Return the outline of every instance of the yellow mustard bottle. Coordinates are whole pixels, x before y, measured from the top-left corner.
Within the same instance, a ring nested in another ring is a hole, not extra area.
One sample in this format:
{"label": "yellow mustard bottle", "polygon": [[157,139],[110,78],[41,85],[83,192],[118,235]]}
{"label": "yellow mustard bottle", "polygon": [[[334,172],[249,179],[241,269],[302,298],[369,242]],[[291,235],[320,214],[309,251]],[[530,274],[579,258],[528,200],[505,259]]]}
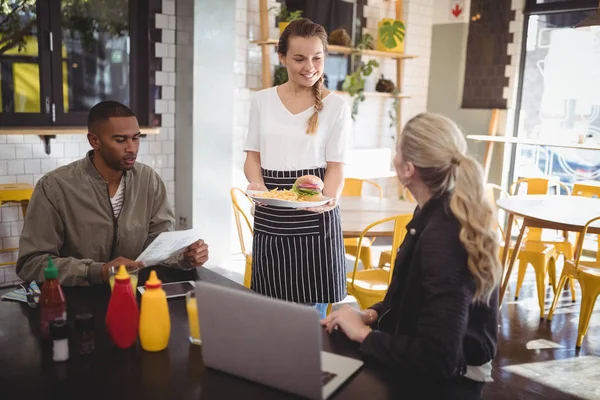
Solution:
{"label": "yellow mustard bottle", "polygon": [[157,277],[156,272],[152,270],[148,279],[145,284],[145,290],[141,297],[141,301],[140,322],[139,331],[141,346],[145,351],[156,352],[161,351],[167,348],[170,335],[170,318],[166,295],[162,287],[162,283]]}

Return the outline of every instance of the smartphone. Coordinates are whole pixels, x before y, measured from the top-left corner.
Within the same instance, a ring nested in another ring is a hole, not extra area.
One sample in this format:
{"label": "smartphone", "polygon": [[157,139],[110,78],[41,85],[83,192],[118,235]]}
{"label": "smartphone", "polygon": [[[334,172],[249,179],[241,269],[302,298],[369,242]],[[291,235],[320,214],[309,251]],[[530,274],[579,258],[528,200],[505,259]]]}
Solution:
{"label": "smartphone", "polygon": [[[186,293],[195,289],[195,281],[182,281],[178,282],[166,283],[162,284],[162,288],[165,292],[167,298],[185,297]],[[142,294],[145,292],[145,287],[141,286],[138,289],[139,293]]]}

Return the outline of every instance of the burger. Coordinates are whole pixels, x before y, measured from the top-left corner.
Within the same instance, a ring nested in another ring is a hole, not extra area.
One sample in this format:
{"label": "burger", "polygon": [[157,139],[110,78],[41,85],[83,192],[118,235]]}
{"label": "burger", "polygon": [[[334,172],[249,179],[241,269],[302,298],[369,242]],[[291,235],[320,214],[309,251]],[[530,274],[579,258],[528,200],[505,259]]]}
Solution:
{"label": "burger", "polygon": [[292,188],[298,195],[307,196],[313,196],[320,195],[323,189],[324,185],[323,181],[317,176],[313,175],[305,175],[298,178],[295,182]]}

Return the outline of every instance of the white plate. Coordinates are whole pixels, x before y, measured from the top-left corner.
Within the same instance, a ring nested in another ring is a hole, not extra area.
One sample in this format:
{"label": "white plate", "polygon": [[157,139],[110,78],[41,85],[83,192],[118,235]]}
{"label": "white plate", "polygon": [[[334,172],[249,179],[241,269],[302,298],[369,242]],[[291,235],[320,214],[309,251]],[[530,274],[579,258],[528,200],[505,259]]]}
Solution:
{"label": "white plate", "polygon": [[317,207],[321,206],[325,204],[331,200],[329,197],[321,196],[319,201],[310,201],[312,202],[305,201],[299,202],[286,200],[282,200],[273,198],[267,198],[257,197],[256,194],[263,193],[265,192],[263,191],[247,190],[246,193],[250,198],[257,202],[267,205],[289,208],[298,208]]}

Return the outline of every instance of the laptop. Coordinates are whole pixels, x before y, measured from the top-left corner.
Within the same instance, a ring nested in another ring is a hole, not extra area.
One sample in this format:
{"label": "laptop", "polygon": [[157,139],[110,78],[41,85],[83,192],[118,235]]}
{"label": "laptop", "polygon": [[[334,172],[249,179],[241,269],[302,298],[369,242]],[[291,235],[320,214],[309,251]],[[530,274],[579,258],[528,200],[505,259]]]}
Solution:
{"label": "laptop", "polygon": [[321,337],[323,328],[319,325],[319,314],[312,307],[262,296],[250,291],[229,288],[201,281],[196,281],[196,294],[201,333],[203,359],[205,366],[288,392],[312,399],[326,399],[330,396],[363,365],[362,361],[321,351]]}

